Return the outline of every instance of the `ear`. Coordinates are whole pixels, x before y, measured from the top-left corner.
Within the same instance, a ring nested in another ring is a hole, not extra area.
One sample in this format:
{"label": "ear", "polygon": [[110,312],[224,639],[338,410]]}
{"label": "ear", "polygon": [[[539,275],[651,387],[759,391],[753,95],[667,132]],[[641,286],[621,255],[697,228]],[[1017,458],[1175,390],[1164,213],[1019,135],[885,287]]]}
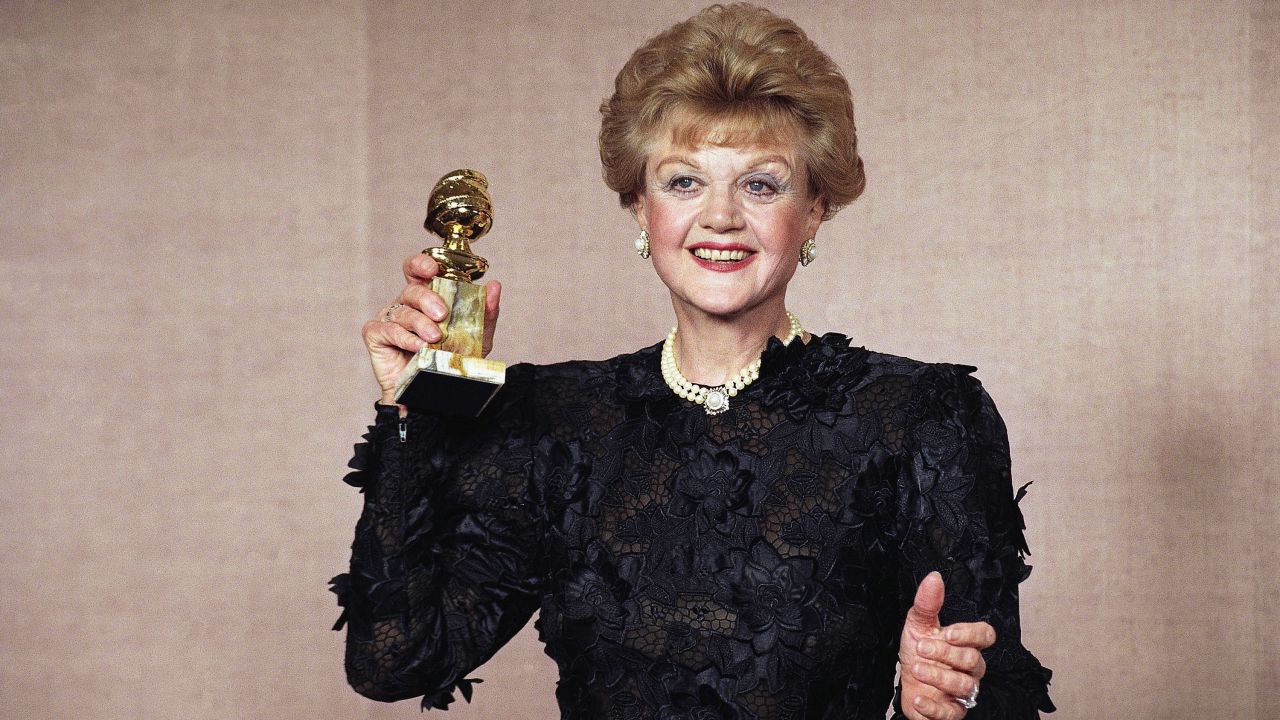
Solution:
{"label": "ear", "polygon": [[637,193],[635,199],[629,208],[641,230],[647,230],[648,222],[646,211],[646,199],[644,193]]}
{"label": "ear", "polygon": [[811,238],[816,236],[820,227],[823,222],[828,206],[826,199],[821,196],[817,196],[814,200],[812,205],[808,212],[806,220],[806,238]]}

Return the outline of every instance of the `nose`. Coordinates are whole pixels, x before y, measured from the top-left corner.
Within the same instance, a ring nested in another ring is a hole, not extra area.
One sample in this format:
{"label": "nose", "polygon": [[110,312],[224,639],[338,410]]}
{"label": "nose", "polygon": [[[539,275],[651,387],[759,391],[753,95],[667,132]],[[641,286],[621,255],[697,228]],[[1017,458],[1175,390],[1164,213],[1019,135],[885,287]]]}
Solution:
{"label": "nose", "polygon": [[742,220],[734,195],[734,188],[730,185],[713,183],[704,194],[704,204],[701,210],[699,221],[703,227],[717,233],[725,233],[741,228]]}

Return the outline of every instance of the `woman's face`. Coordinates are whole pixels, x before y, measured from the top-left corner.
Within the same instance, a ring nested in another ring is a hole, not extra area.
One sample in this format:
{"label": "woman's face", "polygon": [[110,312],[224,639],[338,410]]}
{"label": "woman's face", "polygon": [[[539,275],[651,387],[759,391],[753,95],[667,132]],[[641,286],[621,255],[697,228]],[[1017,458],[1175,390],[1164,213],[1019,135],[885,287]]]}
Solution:
{"label": "woman's face", "polygon": [[806,176],[793,143],[749,147],[703,144],[696,148],[674,147],[669,140],[654,147],[647,161],[645,186],[634,207],[639,225],[650,234],[651,256],[657,273],[670,290],[677,309],[730,318],[760,307],[782,306],[787,285],[797,267],[801,245],[816,233],[822,221],[823,203],[806,187]]}

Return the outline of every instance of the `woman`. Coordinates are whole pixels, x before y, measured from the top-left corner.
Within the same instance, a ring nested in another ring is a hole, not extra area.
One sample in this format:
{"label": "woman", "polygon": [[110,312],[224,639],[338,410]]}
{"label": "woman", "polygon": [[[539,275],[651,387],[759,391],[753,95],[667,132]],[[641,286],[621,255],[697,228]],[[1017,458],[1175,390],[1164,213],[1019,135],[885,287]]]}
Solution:
{"label": "woman", "polygon": [[[394,380],[412,353],[438,339],[445,306],[428,286],[437,269],[425,254],[405,260],[405,291],[363,329],[382,395],[367,443],[358,446],[348,480],[367,494],[349,574],[334,579],[347,625],[347,674],[356,691],[381,701],[421,696],[425,707],[447,707],[455,687],[469,698],[472,672],[540,610],[539,633],[560,672],[557,696],[564,718],[883,718],[890,703],[906,718],[1033,717],[1052,708],[1046,690],[1050,674],[1020,645],[1016,584],[1026,576],[1021,516],[1012,497],[1005,430],[991,401],[965,365],[928,364],[854,347],[841,335],[811,336],[785,308],[786,289],[797,265],[813,261],[820,225],[864,189],[848,85],[836,67],[794,24],[755,7],[712,7],[644,43],[618,74],[615,93],[604,105],[600,145],[606,181],[639,223],[637,246],[670,291],[677,324],[664,343],[606,361],[514,366],[494,404],[477,420],[444,421],[430,413],[401,413],[394,404]],[[488,347],[498,312],[499,286],[487,285]],[[901,663],[900,696],[894,701],[895,663]]]}

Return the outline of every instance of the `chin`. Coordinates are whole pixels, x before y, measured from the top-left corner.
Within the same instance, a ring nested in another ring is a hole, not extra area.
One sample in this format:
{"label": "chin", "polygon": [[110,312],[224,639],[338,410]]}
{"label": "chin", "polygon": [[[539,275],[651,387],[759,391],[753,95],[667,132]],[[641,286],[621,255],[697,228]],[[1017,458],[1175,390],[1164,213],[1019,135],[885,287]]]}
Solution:
{"label": "chin", "polygon": [[763,301],[740,297],[718,297],[713,294],[696,294],[692,299],[685,301],[687,305],[705,314],[718,317],[731,318],[738,316],[763,303]]}

